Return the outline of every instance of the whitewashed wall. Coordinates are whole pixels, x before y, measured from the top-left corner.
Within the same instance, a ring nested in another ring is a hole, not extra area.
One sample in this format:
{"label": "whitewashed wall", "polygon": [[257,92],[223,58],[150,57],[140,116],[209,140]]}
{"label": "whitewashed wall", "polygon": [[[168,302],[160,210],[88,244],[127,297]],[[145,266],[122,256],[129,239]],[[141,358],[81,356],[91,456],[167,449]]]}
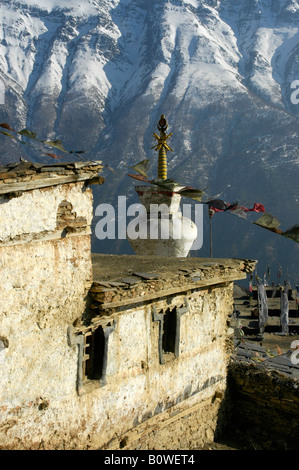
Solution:
{"label": "whitewashed wall", "polygon": [[86,217],[88,226],[90,227],[93,215],[92,210],[92,194],[90,188],[84,186],[84,183],[80,182],[54,186],[46,188],[23,192],[21,196],[8,200],[6,196],[0,196],[0,242],[4,242],[8,243],[28,234],[33,235],[49,233],[55,232],[56,228],[57,210],[60,203],[66,199],[73,205],[73,211],[79,216]]}
{"label": "whitewashed wall", "polygon": [[[156,431],[149,436],[150,442],[145,441],[142,448],[180,448],[180,440],[184,441],[187,424],[190,429],[196,424],[188,445],[202,446],[212,438],[216,427],[219,405],[211,404],[216,393],[224,394],[226,386],[226,373],[228,354],[226,347],[227,334],[226,321],[230,306],[231,289],[219,288],[210,293],[206,291],[194,294],[190,299],[190,311],[182,316],[181,329],[180,356],[160,364],[158,350],[158,339],[159,323],[152,320],[152,306],[129,309],[118,316],[115,330],[109,337],[107,376],[107,384],[81,396],[76,393],[78,346],[68,346],[66,336],[68,318],[52,319],[52,324],[41,330],[34,322],[27,322],[27,328],[19,324],[11,325],[10,346],[5,351],[5,360],[2,364],[8,377],[2,384],[2,414],[4,434],[0,432],[0,442],[15,447],[40,448],[107,448],[112,439],[118,444],[126,436],[134,435],[133,448],[143,422],[149,422],[173,409],[181,407],[183,411],[201,403],[205,404],[204,410],[200,409],[200,417],[195,413],[187,420],[182,421],[181,431],[176,431],[170,435]],[[182,302],[182,296],[173,299],[173,306]],[[160,302],[158,308],[168,308],[169,304]],[[217,301],[222,306],[216,313],[214,309]]]}
{"label": "whitewashed wall", "polygon": [[[86,218],[90,224],[92,213],[92,194],[80,183],[24,193],[21,197],[0,204],[0,216],[3,223],[2,240],[0,247],[0,277],[1,293],[0,316],[0,449],[94,449],[115,447],[142,448],[183,448],[204,445],[206,441],[213,438],[220,402],[218,398],[225,391],[228,354],[226,345],[227,333],[226,321],[232,307],[232,286],[195,291],[188,295],[189,311],[181,317],[180,355],[160,365],[158,349],[159,323],[153,321],[152,310],[155,305],[157,312],[185,304],[185,298],[181,295],[121,311],[116,317],[115,330],[109,335],[107,374],[107,385],[82,395],[77,394],[78,364],[78,346],[68,343],[68,328],[85,313],[88,292],[92,283],[90,236],[85,231],[58,238],[55,224],[58,205],[63,200],[70,201],[76,214]],[[38,232],[40,237],[29,243],[27,236]],[[143,434],[145,424],[151,432]],[[178,423],[178,428],[173,429],[174,423]]]}

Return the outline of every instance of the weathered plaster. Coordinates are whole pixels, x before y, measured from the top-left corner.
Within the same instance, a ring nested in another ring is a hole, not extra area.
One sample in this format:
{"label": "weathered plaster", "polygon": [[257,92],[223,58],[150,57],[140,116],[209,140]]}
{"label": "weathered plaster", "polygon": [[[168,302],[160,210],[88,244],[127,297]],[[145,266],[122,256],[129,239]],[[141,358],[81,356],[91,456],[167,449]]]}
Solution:
{"label": "weathered plaster", "polygon": [[72,204],[74,213],[79,217],[85,217],[88,229],[85,233],[90,233],[90,228],[92,217],[92,196],[91,189],[84,186],[84,182],[79,182],[28,191],[23,192],[20,196],[9,200],[4,196],[0,196],[0,221],[1,227],[0,238],[0,242],[12,242],[15,240],[19,240],[29,235],[30,237],[52,233],[56,232],[57,226],[57,210],[59,205],[63,200],[67,200]]}
{"label": "weathered plaster", "polygon": [[[192,448],[212,440],[226,383],[226,371],[229,351],[226,321],[232,309],[232,280],[246,277],[250,263],[234,260],[206,262],[186,258],[182,261],[129,257],[98,257],[98,267],[92,266],[89,226],[92,215],[92,195],[81,183],[69,183],[45,189],[28,190],[17,197],[1,199],[0,216],[3,223],[2,242],[0,246],[0,279],[2,294],[0,309],[0,449],[89,449],[122,448]],[[82,369],[79,352],[84,334],[101,326],[114,324],[115,328],[108,337],[108,354],[105,385],[94,379],[86,378],[82,390],[78,390],[78,378]],[[161,364],[159,351],[159,322],[154,320],[153,309],[160,312],[188,305],[188,310],[181,316],[179,354],[165,353]],[[62,201],[70,202],[75,219],[86,218],[86,227],[72,225],[70,232],[62,230],[61,219],[57,226],[57,210]],[[99,287],[118,276],[126,278],[151,267],[156,271],[154,276],[135,275],[135,279],[109,285],[107,289]],[[97,386],[85,389],[86,382]],[[97,283],[92,278],[100,276]]]}
{"label": "weathered plaster", "polygon": [[[212,293],[207,292],[195,293],[189,301],[193,307],[182,318],[180,355],[169,359],[162,366],[159,362],[158,345],[158,323],[152,321],[152,305],[129,309],[118,316],[115,330],[109,337],[109,349],[106,386],[81,396],[76,394],[77,362],[77,346],[68,346],[62,322],[67,323],[66,317],[57,322],[52,318],[52,327],[42,330],[35,326],[30,333],[12,329],[10,333],[10,346],[7,350],[7,382],[2,385],[3,394],[1,399],[2,409],[8,407],[2,415],[2,432],[0,442],[9,444],[14,448],[42,446],[46,448],[103,448],[112,439],[122,440],[125,435],[135,432],[142,423],[180,404],[183,410],[185,401],[190,398],[193,406],[210,399],[217,393],[221,394],[225,390],[227,357],[225,342],[226,336],[226,320],[231,304],[222,303],[222,309],[215,315],[213,307],[216,299],[229,297],[232,287],[215,289]],[[204,442],[207,438],[206,431],[209,420],[206,415],[201,437]],[[208,333],[209,329],[202,327],[206,321],[211,325],[217,337]],[[210,431],[212,435],[217,419],[212,412]],[[22,352],[26,354],[17,366],[16,355]],[[23,386],[11,383],[11,377],[17,377]],[[182,297],[173,299],[173,305],[182,303]],[[169,308],[169,303],[159,302],[160,307]],[[41,402],[40,396],[47,404],[39,409]],[[174,445],[180,445],[173,436]],[[150,441],[155,441],[153,434]]]}

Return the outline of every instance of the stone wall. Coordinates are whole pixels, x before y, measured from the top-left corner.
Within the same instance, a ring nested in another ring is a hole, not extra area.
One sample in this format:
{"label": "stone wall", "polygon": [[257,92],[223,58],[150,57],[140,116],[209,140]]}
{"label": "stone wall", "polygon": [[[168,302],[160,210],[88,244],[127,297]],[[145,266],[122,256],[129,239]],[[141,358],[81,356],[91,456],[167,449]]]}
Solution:
{"label": "stone wall", "polygon": [[201,449],[212,442],[214,438],[215,430],[219,428],[219,420],[223,420],[224,413],[221,411],[223,400],[223,394],[220,392],[215,392],[210,398],[201,401],[196,397],[187,398],[183,401],[148,419],[134,428],[126,432],[121,439],[114,439],[104,448],[111,450],[119,449],[128,450],[178,450]]}
{"label": "stone wall", "polygon": [[[188,299],[190,308],[182,317],[179,355],[165,354],[165,364],[160,363],[158,342],[159,338],[159,322],[153,321],[152,311],[153,305],[130,308],[117,315],[115,328],[109,336],[106,385],[77,394],[78,364],[78,346],[67,343],[67,325],[70,319],[66,311],[43,327],[28,319],[24,326],[13,317],[9,327],[2,329],[9,341],[9,346],[4,351],[5,356],[2,363],[5,368],[6,379],[1,385],[1,408],[0,447],[18,449],[121,449],[188,449],[197,448],[211,442],[217,425],[218,413],[226,387],[226,371],[229,354],[226,319],[231,307],[231,290],[231,286],[194,292]],[[159,310],[183,305],[186,299],[181,296],[173,296],[171,301],[158,302],[154,306]]]}
{"label": "stone wall", "polygon": [[234,362],[230,365],[228,379],[232,414],[230,420],[230,430],[247,441],[247,449],[249,444],[254,449],[281,449],[285,450],[298,449],[299,441],[299,384],[297,380],[275,370],[270,370],[250,364]]}
{"label": "stone wall", "polygon": [[[218,425],[219,410],[225,393],[227,367],[231,344],[228,338],[226,320],[232,306],[231,301],[232,285],[195,291],[187,297],[179,295],[143,305],[131,306],[109,317],[100,316],[94,319],[93,326],[115,323],[115,328],[109,336],[108,355],[105,386],[92,389],[89,381],[80,391],[79,398],[73,398],[73,403],[85,417],[92,410],[88,420],[84,419],[85,435],[70,439],[66,445],[73,448],[114,449],[190,449],[198,448],[213,440],[215,430]],[[179,354],[163,353],[163,364],[159,353],[159,322],[153,320],[153,307],[157,313],[186,305],[186,299],[189,306],[188,310],[181,318]]]}
{"label": "stone wall", "polygon": [[[251,263],[240,260],[214,261],[153,259],[152,264],[159,271],[152,282],[150,276],[139,282],[140,291],[130,290],[132,279],[125,279],[126,283],[117,283],[119,299],[105,297],[105,291],[96,294],[101,298],[94,309],[91,303],[90,289],[93,283],[93,271],[90,240],[90,227],[92,216],[92,193],[82,181],[52,185],[43,179],[45,187],[18,191],[18,181],[12,183],[14,191],[0,196],[0,217],[3,228],[0,241],[0,280],[1,288],[0,323],[0,449],[187,449],[198,448],[213,440],[215,430],[219,425],[219,414],[227,384],[227,368],[231,347],[226,320],[232,311],[233,293],[232,281],[245,278]],[[121,258],[116,256],[103,269],[104,257],[100,262],[107,283],[113,266],[118,274],[122,271],[127,277],[129,266],[136,265],[136,257]],[[141,263],[139,271],[150,268],[147,257]],[[174,324],[172,315],[180,320]],[[71,178],[81,177],[75,172]]]}
{"label": "stone wall", "polygon": [[[126,383],[132,387],[132,402],[131,406],[134,411],[130,420],[128,410],[122,416],[123,425],[118,425],[118,434],[106,448],[119,448],[123,446],[128,449],[193,449],[212,440],[217,423],[219,407],[226,388],[226,370],[229,353],[227,345],[227,333],[226,320],[230,306],[230,299],[231,287],[227,289],[221,288],[196,292],[188,298],[190,309],[181,319],[180,353],[178,357],[164,353],[164,365],[159,362],[158,339],[159,327],[158,322],[153,322],[151,308],[128,312],[119,318],[119,323],[114,336],[114,345],[111,349],[112,362],[120,361],[118,367],[108,369],[115,374],[107,382],[112,384],[119,376],[118,384],[120,395],[118,399],[121,410],[125,410],[124,405],[130,398],[127,391],[123,406],[121,396],[123,387]],[[158,302],[155,306],[157,311],[184,305],[185,299],[178,295],[170,302]],[[216,303],[222,304],[216,313]],[[138,389],[141,398],[135,397]]]}
{"label": "stone wall", "polygon": [[[73,224],[73,219],[78,219],[78,227],[83,228],[85,234],[90,234],[90,229],[91,221],[93,216],[91,207],[92,195],[90,188],[86,187],[82,182],[47,187],[23,192],[19,195],[10,199],[5,195],[0,195],[0,217],[1,223],[0,242],[0,246],[14,245],[38,240],[61,238],[63,228]],[[64,226],[60,223],[65,220]],[[61,212],[64,207],[64,214]]]}
{"label": "stone wall", "polygon": [[[1,240],[0,245],[0,282],[1,286],[0,329],[1,346],[0,353],[1,374],[0,395],[0,447],[18,448],[35,446],[36,440],[39,446],[43,438],[38,436],[39,426],[47,428],[55,426],[55,413],[52,408],[60,409],[59,399],[63,401],[68,390],[73,390],[73,376],[76,371],[77,354],[67,347],[66,335],[67,327],[84,314],[87,307],[87,297],[92,281],[92,265],[90,255],[90,224],[92,216],[92,192],[82,182],[78,182],[23,192],[16,197],[8,198],[4,195],[0,197]],[[58,210],[68,201],[67,208],[71,210],[72,214]],[[72,225],[72,231],[65,230]]]}

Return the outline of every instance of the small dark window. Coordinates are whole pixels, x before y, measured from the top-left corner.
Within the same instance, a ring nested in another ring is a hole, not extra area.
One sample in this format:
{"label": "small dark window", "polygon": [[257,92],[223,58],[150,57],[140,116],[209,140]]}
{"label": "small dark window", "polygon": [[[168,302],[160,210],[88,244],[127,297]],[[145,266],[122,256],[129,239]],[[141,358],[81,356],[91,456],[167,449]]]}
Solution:
{"label": "small dark window", "polygon": [[99,326],[94,330],[89,330],[84,333],[80,351],[80,358],[82,358],[81,369],[79,372],[78,385],[78,390],[79,390],[86,385],[91,385],[91,383],[98,386],[102,386],[106,385],[106,375],[108,355],[108,351],[109,335],[114,331],[116,324],[114,321],[113,324],[109,324],[105,326]]}
{"label": "small dark window", "polygon": [[175,353],[176,344],[176,340],[177,320],[176,309],[170,310],[168,308],[164,315],[163,330],[162,344],[162,348],[165,353]]}
{"label": "small dark window", "polygon": [[187,298],[184,298],[184,305],[180,307],[176,307],[172,310],[168,308],[165,313],[161,310],[158,314],[156,311],[156,307],[153,306],[152,314],[152,318],[154,322],[159,322],[159,338],[158,342],[159,358],[160,364],[164,364],[166,360],[167,361],[179,356],[180,352],[180,330],[181,316],[188,312],[189,306]]}
{"label": "small dark window", "polygon": [[92,333],[85,335],[84,351],[83,360],[83,374],[85,379],[90,380],[100,380],[103,376],[103,371],[105,351],[105,340],[104,331],[102,327],[100,326]]}

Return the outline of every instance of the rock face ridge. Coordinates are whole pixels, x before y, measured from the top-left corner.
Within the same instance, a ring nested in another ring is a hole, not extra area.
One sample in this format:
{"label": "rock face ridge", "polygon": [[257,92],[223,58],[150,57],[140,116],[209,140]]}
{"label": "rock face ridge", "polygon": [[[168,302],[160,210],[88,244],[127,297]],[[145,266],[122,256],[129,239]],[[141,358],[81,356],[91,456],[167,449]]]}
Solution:
{"label": "rock face ridge", "polygon": [[[169,159],[169,176],[181,182],[201,189],[207,187],[208,196],[213,196],[231,185],[222,195],[229,203],[237,199],[244,203],[263,202],[267,211],[278,217],[285,229],[298,222],[298,134],[299,26],[299,3],[292,0],[229,1],[225,0],[173,0],[169,2],[134,0],[73,1],[44,0],[40,2],[33,0],[13,2],[2,0],[1,5],[0,84],[5,92],[5,102],[0,107],[0,121],[9,123],[17,130],[27,128],[37,133],[40,139],[62,138],[65,148],[88,153],[88,158],[99,159],[120,172],[109,175],[99,200],[95,189],[95,202],[114,202],[118,194],[127,195],[134,201],[133,183],[127,177],[127,168],[146,157],[152,160],[152,177],[156,177],[157,156],[151,148],[157,120],[161,113],[166,113],[172,133],[171,147],[175,150]],[[260,259],[261,273],[268,264],[274,267],[279,263],[298,281],[298,245],[288,240],[284,240],[227,214],[218,214],[213,220],[214,256]],[[37,162],[48,161],[41,151],[22,145],[1,135],[2,163],[18,159],[20,154]],[[95,251],[117,249],[110,241],[107,245],[94,238]],[[200,256],[208,255],[208,218],[205,219],[206,234]],[[125,243],[120,251],[126,252],[129,248]]]}

